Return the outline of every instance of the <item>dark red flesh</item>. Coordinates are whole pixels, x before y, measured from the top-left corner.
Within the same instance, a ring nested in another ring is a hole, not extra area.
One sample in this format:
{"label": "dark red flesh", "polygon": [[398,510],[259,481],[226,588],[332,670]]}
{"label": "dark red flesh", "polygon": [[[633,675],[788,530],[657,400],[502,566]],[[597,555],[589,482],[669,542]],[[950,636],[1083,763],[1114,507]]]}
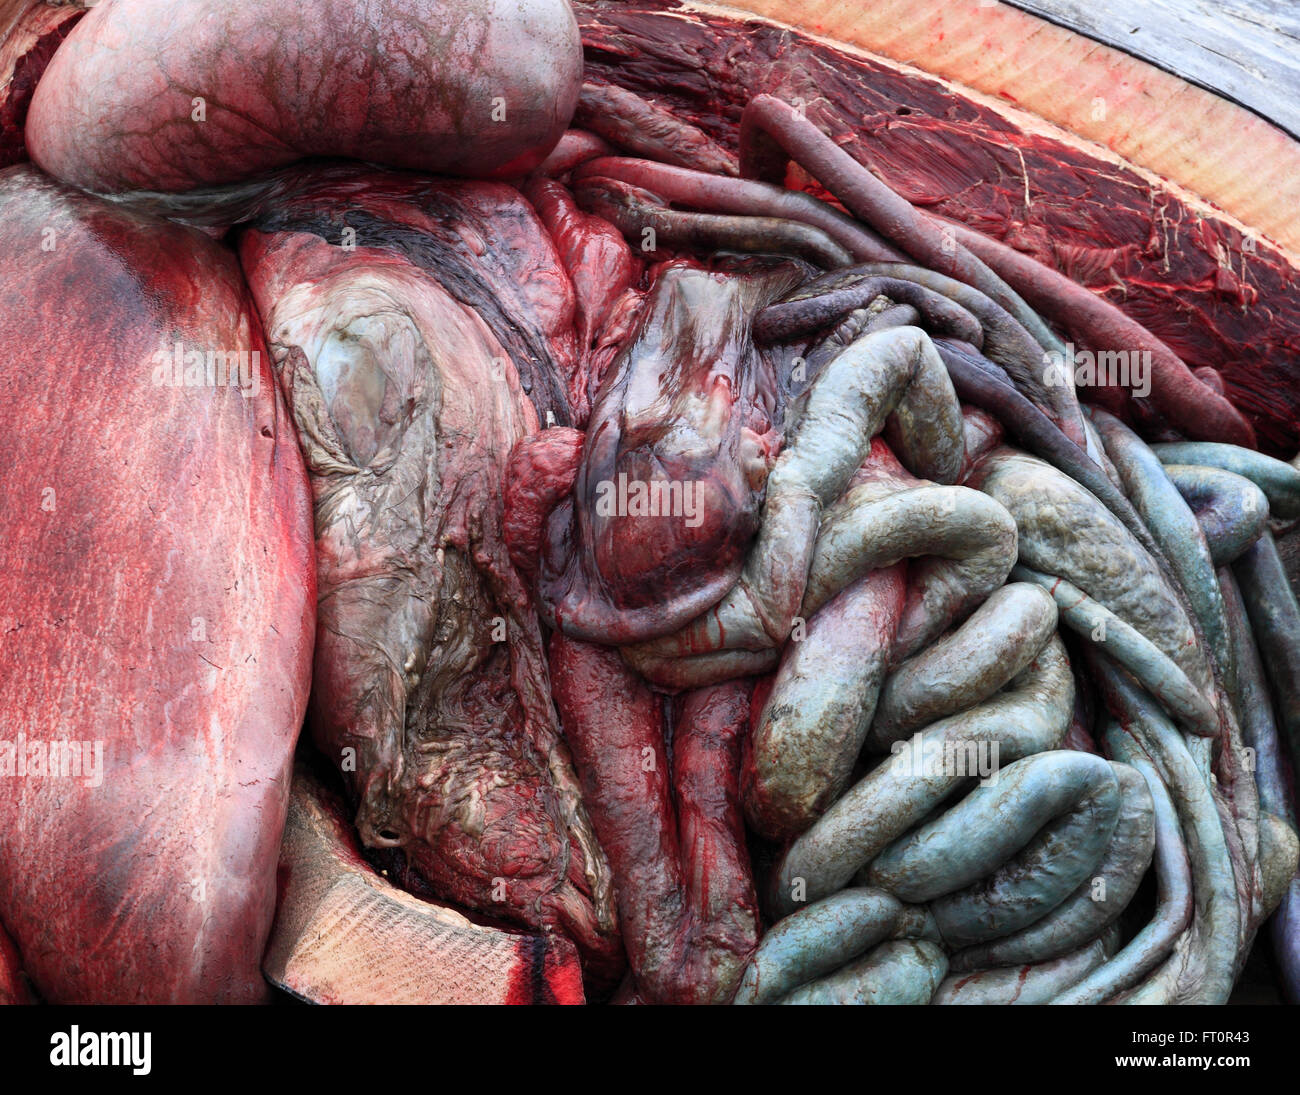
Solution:
{"label": "dark red flesh", "polygon": [[571,492],[580,466],[584,436],[581,431],[566,427],[555,427],[519,441],[512,450],[504,479],[503,508],[503,534],[512,563],[528,580],[535,578],[547,518],[556,505]]}
{"label": "dark red flesh", "polygon": [[31,993],[25,976],[22,971],[21,958],[13,942],[0,926],[0,1006],[32,1003]]}
{"label": "dark red flesh", "polygon": [[582,782],[586,804],[612,869],[628,957],[640,997],[651,1003],[726,1002],[758,936],[757,904],[744,843],[738,791],[740,738],[748,723],[750,682],[736,681],[688,695],[680,701],[671,767],[665,746],[662,701],[623,662],[616,650],[573,641],[558,633],[550,641],[553,692]]}
{"label": "dark red flesh", "polygon": [[549,232],[574,287],[574,323],[578,360],[569,373],[568,395],[574,423],[585,425],[603,376],[617,349],[604,336],[607,328],[617,325],[615,313],[619,302],[638,279],[643,269],[619,231],[604,220],[580,211],[569,189],[556,181],[536,174],[522,188]]}
{"label": "dark red flesh", "polygon": [[[85,11],[78,8],[19,0],[0,14],[0,128],[0,169],[23,161],[28,158],[24,130],[30,103],[38,82],[58,47]],[[9,26],[2,25],[6,16],[13,21]]]}
{"label": "dark red flesh", "polygon": [[696,994],[708,993],[711,1002],[725,1000],[744,962],[757,944],[759,932],[758,905],[746,843],[739,788],[742,745],[748,731],[753,680],[735,680],[685,693],[674,700],[672,740],[673,785],[677,802],[678,830],[688,902],[698,935],[682,978],[686,984],[703,986]]}

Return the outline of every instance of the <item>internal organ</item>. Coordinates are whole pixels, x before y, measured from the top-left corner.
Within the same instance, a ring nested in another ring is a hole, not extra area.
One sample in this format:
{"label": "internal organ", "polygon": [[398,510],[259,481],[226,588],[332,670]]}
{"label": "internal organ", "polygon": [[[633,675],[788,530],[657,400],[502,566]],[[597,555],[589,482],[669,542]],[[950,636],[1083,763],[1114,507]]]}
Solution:
{"label": "internal organ", "polygon": [[[562,634],[552,637],[550,652],[556,702],[575,753],[594,824],[611,861],[635,988],[643,1000],[654,1003],[727,1003],[759,936],[757,902],[745,842],[739,788],[741,743],[748,730],[752,682],[740,680],[688,692],[672,704],[664,703],[625,665],[617,651],[570,640]],[[665,722],[671,722],[671,765],[665,740]]]}
{"label": "internal organ", "polygon": [[[291,762],[309,690],[315,600],[309,488],[292,427],[274,384],[259,324],[233,255],[196,231],[123,211],[22,165],[0,174],[0,276],[7,297],[0,321],[11,392],[0,413],[0,511],[0,625],[7,651],[0,663],[0,700],[9,734],[44,757],[21,778],[0,749],[7,791],[0,797],[0,904],[5,925],[41,997],[53,1003],[261,1002],[268,994],[259,966],[275,907],[276,860],[287,805]],[[79,763],[55,773],[47,767],[52,745]]]}
{"label": "internal organ", "polygon": [[[314,491],[320,592],[318,634],[309,722],[315,742],[340,769],[359,803],[357,821],[363,844],[398,849],[436,895],[530,927],[564,930],[583,950],[589,974],[613,979],[622,962],[607,868],[590,826],[550,699],[549,678],[536,617],[503,543],[500,502],[507,456],[516,442],[539,427],[510,354],[481,314],[452,295],[462,280],[474,280],[488,291],[541,270],[552,283],[565,277],[548,239],[515,190],[494,184],[440,183],[350,170],[337,177],[310,177],[241,239],[241,255],[299,431]],[[493,204],[493,223],[510,227],[510,268],[495,268],[504,250],[465,248],[461,233]],[[350,212],[369,226],[355,249],[335,244],[338,178],[346,178]],[[514,326],[546,324],[528,309],[528,287],[511,295],[500,288]]]}
{"label": "internal organ", "polygon": [[537,586],[538,605],[547,622],[574,637],[608,643],[626,643],[667,634],[717,602],[735,582],[759,522],[767,477],[780,446],[780,408],[777,359],[753,345],[750,328],[754,312],[799,282],[800,274],[793,263],[741,272],[705,269],[685,260],[669,263],[659,271],[635,334],[606,377],[590,416],[572,494],[556,504],[545,527]]}
{"label": "internal organ", "polygon": [[272,19],[261,0],[112,0],[98,5],[74,29],[44,74],[32,101],[26,133],[32,160],[54,176],[101,193],[184,190],[250,179],[308,156],[340,156],[445,174],[481,177],[499,169],[522,173],[540,162],[565,129],[577,102],[583,64],[576,25],[567,0],[392,0],[377,5],[338,0],[277,8]]}

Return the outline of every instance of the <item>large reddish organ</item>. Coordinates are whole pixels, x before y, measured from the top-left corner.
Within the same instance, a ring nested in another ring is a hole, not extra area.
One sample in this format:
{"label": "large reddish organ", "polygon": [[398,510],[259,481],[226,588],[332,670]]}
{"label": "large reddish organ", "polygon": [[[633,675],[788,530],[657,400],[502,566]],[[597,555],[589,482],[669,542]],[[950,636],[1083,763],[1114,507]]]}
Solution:
{"label": "large reddish organ", "polygon": [[[0,174],[0,343],[6,347],[8,395],[0,409],[0,508],[5,522],[0,544],[0,700],[6,737],[28,755],[10,755],[0,802],[0,911],[40,995],[53,1002],[254,1002],[267,996],[259,964],[275,901],[275,863],[287,804],[291,759],[308,694],[315,605],[309,490],[294,432],[274,383],[260,328],[233,255],[192,229],[123,212],[21,165]],[[64,748],[80,745],[82,778],[62,774]],[[50,743],[57,745],[60,774],[50,772]]]}

